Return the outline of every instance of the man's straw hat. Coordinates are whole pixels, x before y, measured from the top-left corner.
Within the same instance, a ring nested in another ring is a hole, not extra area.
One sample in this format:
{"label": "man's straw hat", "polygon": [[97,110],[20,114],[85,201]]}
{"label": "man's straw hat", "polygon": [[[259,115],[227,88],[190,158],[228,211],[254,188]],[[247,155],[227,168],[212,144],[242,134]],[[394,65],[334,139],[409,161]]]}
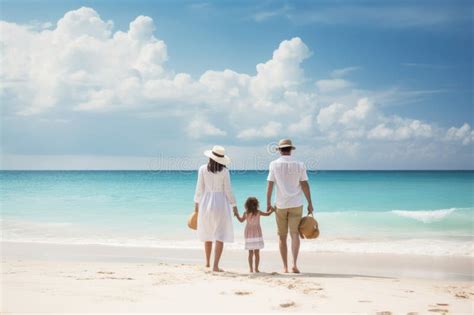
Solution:
{"label": "man's straw hat", "polygon": [[284,148],[291,147],[292,150],[297,149],[292,145],[292,141],[289,139],[281,139],[278,144],[277,148],[279,149]]}

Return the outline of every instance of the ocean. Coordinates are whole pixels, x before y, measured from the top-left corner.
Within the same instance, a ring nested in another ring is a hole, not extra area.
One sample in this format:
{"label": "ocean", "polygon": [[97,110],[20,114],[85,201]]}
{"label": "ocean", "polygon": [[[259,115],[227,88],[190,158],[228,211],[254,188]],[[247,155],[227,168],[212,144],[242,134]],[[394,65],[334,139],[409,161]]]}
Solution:
{"label": "ocean", "polygon": [[[187,218],[193,209],[193,197],[197,173],[192,171],[0,171],[0,195],[2,240],[7,241],[71,244],[103,244],[107,245],[176,248],[201,248],[202,244],[197,239],[196,232],[187,228]],[[438,256],[474,256],[474,171],[310,171],[309,177],[315,209],[315,216],[320,225],[321,235],[317,240],[302,240],[302,251],[414,254]],[[246,198],[255,195],[265,207],[266,171],[231,171],[232,186],[241,212]],[[265,250],[277,250],[275,217],[262,217],[262,225],[265,242]],[[234,220],[235,242],[225,245],[230,249],[243,250],[243,225]]]}

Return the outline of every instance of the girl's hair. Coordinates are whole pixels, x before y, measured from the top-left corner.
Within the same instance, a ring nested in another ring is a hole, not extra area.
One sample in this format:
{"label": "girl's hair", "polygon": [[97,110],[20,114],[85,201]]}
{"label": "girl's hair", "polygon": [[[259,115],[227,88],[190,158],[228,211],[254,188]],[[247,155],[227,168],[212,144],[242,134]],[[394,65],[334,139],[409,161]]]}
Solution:
{"label": "girl's hair", "polygon": [[253,197],[250,197],[246,200],[245,205],[246,213],[249,214],[255,214],[258,212],[259,206],[259,202],[257,198]]}
{"label": "girl's hair", "polygon": [[225,168],[225,166],[217,162],[210,158],[207,166],[207,170],[213,173],[216,173],[222,171],[223,168]]}

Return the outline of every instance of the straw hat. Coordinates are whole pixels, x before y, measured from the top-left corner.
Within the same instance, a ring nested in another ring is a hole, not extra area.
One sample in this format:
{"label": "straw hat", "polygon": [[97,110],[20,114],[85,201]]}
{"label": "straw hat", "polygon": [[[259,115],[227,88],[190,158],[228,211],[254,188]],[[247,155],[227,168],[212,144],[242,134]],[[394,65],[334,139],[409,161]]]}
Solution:
{"label": "straw hat", "polygon": [[318,222],[314,218],[312,214],[309,215],[304,217],[303,217],[299,225],[299,231],[301,238],[308,239],[314,239],[318,237],[320,233],[318,225]]}
{"label": "straw hat", "polygon": [[225,151],[224,147],[216,145],[211,149],[213,150],[208,150],[204,151],[204,155],[210,158],[220,164],[224,165],[228,165],[231,161],[229,157],[225,155]]}
{"label": "straw hat", "polygon": [[198,213],[194,211],[193,211],[189,217],[188,219],[188,223],[187,224],[189,228],[195,230],[197,229],[197,225]]}
{"label": "straw hat", "polygon": [[281,139],[278,144],[277,148],[279,149],[284,148],[291,147],[292,150],[297,149],[292,145],[292,141],[289,139]]}

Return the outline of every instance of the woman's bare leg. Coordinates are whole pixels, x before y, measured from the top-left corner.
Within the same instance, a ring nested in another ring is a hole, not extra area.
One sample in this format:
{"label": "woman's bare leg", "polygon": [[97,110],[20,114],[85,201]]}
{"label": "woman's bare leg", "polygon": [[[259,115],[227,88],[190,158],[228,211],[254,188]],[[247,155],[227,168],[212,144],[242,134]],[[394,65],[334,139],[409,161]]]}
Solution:
{"label": "woman's bare leg", "polygon": [[213,271],[221,271],[223,270],[219,269],[219,263],[223,250],[223,242],[219,241],[216,241],[215,247],[215,251],[214,262]]}
{"label": "woman's bare leg", "polygon": [[258,250],[254,250],[255,258],[255,272],[260,272],[259,269],[259,265],[260,257],[259,253],[261,252],[257,249]]}
{"label": "woman's bare leg", "polygon": [[212,250],[212,242],[209,241],[204,243],[205,247],[206,265],[205,265],[208,269],[210,266],[210,258]]}
{"label": "woman's bare leg", "polygon": [[249,269],[252,274],[253,270],[253,250],[249,250],[248,253],[248,257]]}

